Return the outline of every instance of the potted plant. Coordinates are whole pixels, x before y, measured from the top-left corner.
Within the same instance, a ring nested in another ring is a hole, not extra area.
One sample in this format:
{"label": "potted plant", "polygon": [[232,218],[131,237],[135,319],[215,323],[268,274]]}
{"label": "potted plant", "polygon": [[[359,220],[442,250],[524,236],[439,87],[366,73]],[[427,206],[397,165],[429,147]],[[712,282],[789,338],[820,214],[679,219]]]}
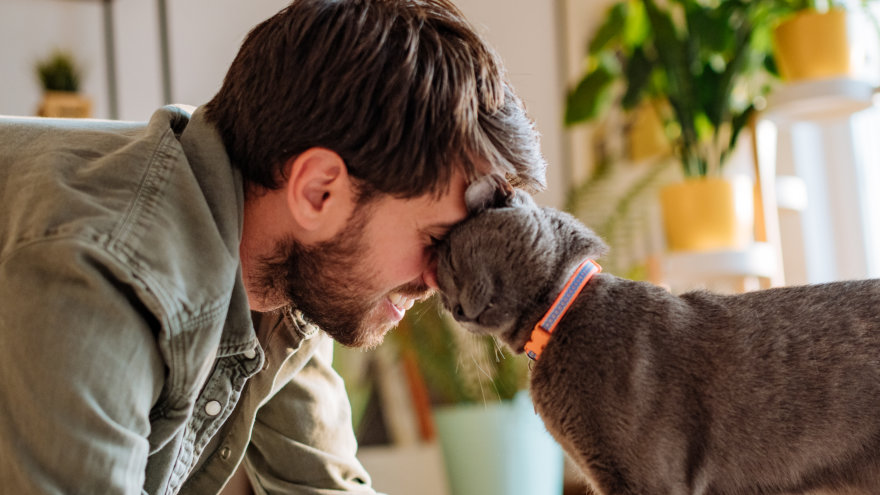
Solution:
{"label": "potted plant", "polygon": [[780,74],[784,80],[792,82],[841,77],[855,76],[857,59],[861,58],[857,52],[867,44],[863,39],[861,43],[853,43],[853,31],[861,23],[864,28],[869,23],[873,25],[873,35],[877,34],[878,28],[876,19],[870,10],[871,0],[861,0],[862,14],[847,11],[843,5],[835,4],[827,0],[779,0],[790,12],[774,31],[774,53]]}
{"label": "potted plant", "polygon": [[602,267],[610,273],[615,273],[630,279],[658,281],[659,275],[656,254],[659,250],[655,238],[656,229],[653,217],[659,187],[677,178],[678,169],[670,158],[671,149],[654,112],[642,112],[638,110],[628,113],[615,106],[592,130],[590,143],[594,165],[586,178],[574,184],[567,192],[563,208],[593,229],[611,248],[601,259]]}
{"label": "potted plant", "polygon": [[[588,46],[586,72],[567,98],[566,121],[569,125],[602,118],[615,103],[633,116],[637,110],[649,109],[657,113],[684,180],[664,188],[660,194],[667,242],[671,250],[692,250],[742,247],[751,234],[751,217],[743,204],[752,202],[751,187],[741,179],[731,181],[722,176],[722,168],[733,153],[738,139],[771,88],[775,75],[772,53],[772,28],[787,8],[778,3],[732,0],[711,3],[695,0],[670,0],[662,5],[654,0],[621,0],[610,7],[605,19]],[[705,234],[727,226],[722,238],[712,238]],[[681,231],[682,227],[692,227],[696,235]],[[716,200],[721,200],[721,206],[707,206]],[[734,216],[720,218],[719,212]]]}
{"label": "potted plant", "polygon": [[463,330],[439,307],[435,297],[414,307],[389,337],[403,355],[408,355],[416,363],[430,395],[437,438],[443,450],[451,491],[457,495],[557,495],[562,492],[563,474],[563,455],[561,449],[546,431],[529,398],[526,390],[529,370],[528,359],[521,355],[513,355],[491,337],[474,335]]}
{"label": "potted plant", "polygon": [[37,112],[39,116],[48,117],[61,117],[82,118],[91,116],[91,101],[80,94],[79,89],[81,75],[71,54],[63,51],[55,51],[47,58],[39,61],[36,65],[37,74],[43,89],[43,98]]}
{"label": "potted plant", "polygon": [[[549,434],[535,411],[527,392],[529,361],[522,355],[513,355],[491,338],[468,333],[439,308],[436,297],[415,305],[379,348],[368,352],[336,346],[333,365],[343,378],[352,408],[354,427],[361,445],[398,447],[412,455],[413,442],[421,441],[423,447],[433,448],[439,444],[442,468],[446,471],[450,491],[456,495],[558,495],[562,491],[564,458],[561,448]],[[393,397],[383,395],[383,388],[409,391]],[[394,432],[401,429],[415,429],[419,432]]]}

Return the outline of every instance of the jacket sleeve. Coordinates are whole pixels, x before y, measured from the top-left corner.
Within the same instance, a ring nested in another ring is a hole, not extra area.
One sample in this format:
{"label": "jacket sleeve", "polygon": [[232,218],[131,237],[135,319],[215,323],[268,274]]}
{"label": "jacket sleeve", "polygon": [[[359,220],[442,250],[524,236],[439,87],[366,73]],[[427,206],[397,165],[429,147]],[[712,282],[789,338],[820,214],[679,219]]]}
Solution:
{"label": "jacket sleeve", "polygon": [[[350,405],[341,378],[331,367],[332,351],[332,340],[322,332],[304,343],[298,353],[311,354],[311,358],[302,367],[258,412],[245,462],[251,482],[258,494],[328,495],[345,493],[376,494],[370,486],[370,478],[356,458],[357,443],[352,429]],[[317,346],[313,353],[308,353],[307,346]]]}
{"label": "jacket sleeve", "polygon": [[79,247],[75,239],[33,241],[0,259],[0,403],[5,411],[0,414],[0,477],[3,493],[76,493],[129,494],[142,492],[149,448],[149,412],[160,390],[165,371],[156,346],[154,330],[129,289],[109,274],[108,260]]}

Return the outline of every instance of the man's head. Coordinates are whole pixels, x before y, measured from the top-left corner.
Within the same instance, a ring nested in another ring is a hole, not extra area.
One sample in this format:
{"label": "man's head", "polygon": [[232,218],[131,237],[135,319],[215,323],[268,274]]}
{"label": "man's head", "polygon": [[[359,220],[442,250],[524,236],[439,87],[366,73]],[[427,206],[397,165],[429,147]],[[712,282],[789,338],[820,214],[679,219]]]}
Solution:
{"label": "man's head", "polygon": [[286,160],[313,147],[325,147],[339,154],[364,193],[378,192],[406,198],[442,190],[448,183],[455,167],[461,167],[469,180],[486,172],[484,165],[509,176],[513,184],[535,189],[544,186],[544,165],[533,126],[506,81],[500,61],[452,4],[444,0],[296,0],[278,14],[255,27],[245,40],[226,77],[222,88],[207,106],[207,115],[218,127],[234,164],[242,170],[246,181],[275,189],[284,180]]}
{"label": "man's head", "polygon": [[[284,194],[293,227],[287,234],[275,236],[273,250],[260,253],[260,267],[245,268],[260,275],[262,290],[284,294],[318,324],[342,342],[370,345],[376,339],[345,336],[334,327],[358,318],[333,319],[316,309],[320,301],[333,294],[349,296],[344,309],[337,303],[330,310],[357,313],[364,317],[388,299],[407,307],[398,295],[414,296],[434,284],[430,240],[445,233],[444,227],[464,218],[463,190],[472,179],[493,172],[505,175],[512,185],[532,190],[543,188],[545,163],[540,153],[537,133],[507,81],[498,57],[447,0],[298,0],[251,31],[228,72],[222,88],[206,108],[207,118],[216,125],[234,165],[241,170],[250,196]],[[390,256],[405,257],[412,266],[396,272]],[[402,247],[383,238],[392,233],[410,241]],[[388,318],[376,318],[374,322],[385,328]],[[332,271],[342,266],[348,277]],[[246,228],[243,246],[250,242]],[[400,249],[393,256],[390,245]]]}

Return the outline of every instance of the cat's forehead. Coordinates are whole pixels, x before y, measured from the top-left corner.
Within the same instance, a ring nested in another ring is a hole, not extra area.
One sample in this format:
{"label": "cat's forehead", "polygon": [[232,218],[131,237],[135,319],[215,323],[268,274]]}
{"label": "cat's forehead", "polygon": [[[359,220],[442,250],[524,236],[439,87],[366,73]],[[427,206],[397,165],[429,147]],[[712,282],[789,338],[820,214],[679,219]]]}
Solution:
{"label": "cat's forehead", "polygon": [[499,208],[484,211],[467,220],[452,232],[448,238],[448,247],[451,256],[461,261],[494,259],[493,256],[498,255],[521,257],[531,250],[543,245],[547,239],[537,242],[545,237],[540,219],[531,213],[519,208]]}
{"label": "cat's forehead", "polygon": [[485,210],[473,216],[465,222],[471,230],[477,229],[501,233],[502,234],[513,234],[520,230],[527,229],[532,230],[538,221],[534,209],[517,207],[508,207]]}

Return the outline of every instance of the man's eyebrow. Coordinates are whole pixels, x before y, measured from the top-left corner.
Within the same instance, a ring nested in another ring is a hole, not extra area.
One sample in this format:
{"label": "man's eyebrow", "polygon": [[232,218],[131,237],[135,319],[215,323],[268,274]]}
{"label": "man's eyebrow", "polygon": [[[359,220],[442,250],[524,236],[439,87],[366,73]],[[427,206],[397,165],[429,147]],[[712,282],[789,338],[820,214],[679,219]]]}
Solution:
{"label": "man's eyebrow", "polygon": [[444,237],[454,226],[461,221],[457,221],[447,222],[440,222],[432,224],[426,226],[421,230],[425,233],[438,237]]}

